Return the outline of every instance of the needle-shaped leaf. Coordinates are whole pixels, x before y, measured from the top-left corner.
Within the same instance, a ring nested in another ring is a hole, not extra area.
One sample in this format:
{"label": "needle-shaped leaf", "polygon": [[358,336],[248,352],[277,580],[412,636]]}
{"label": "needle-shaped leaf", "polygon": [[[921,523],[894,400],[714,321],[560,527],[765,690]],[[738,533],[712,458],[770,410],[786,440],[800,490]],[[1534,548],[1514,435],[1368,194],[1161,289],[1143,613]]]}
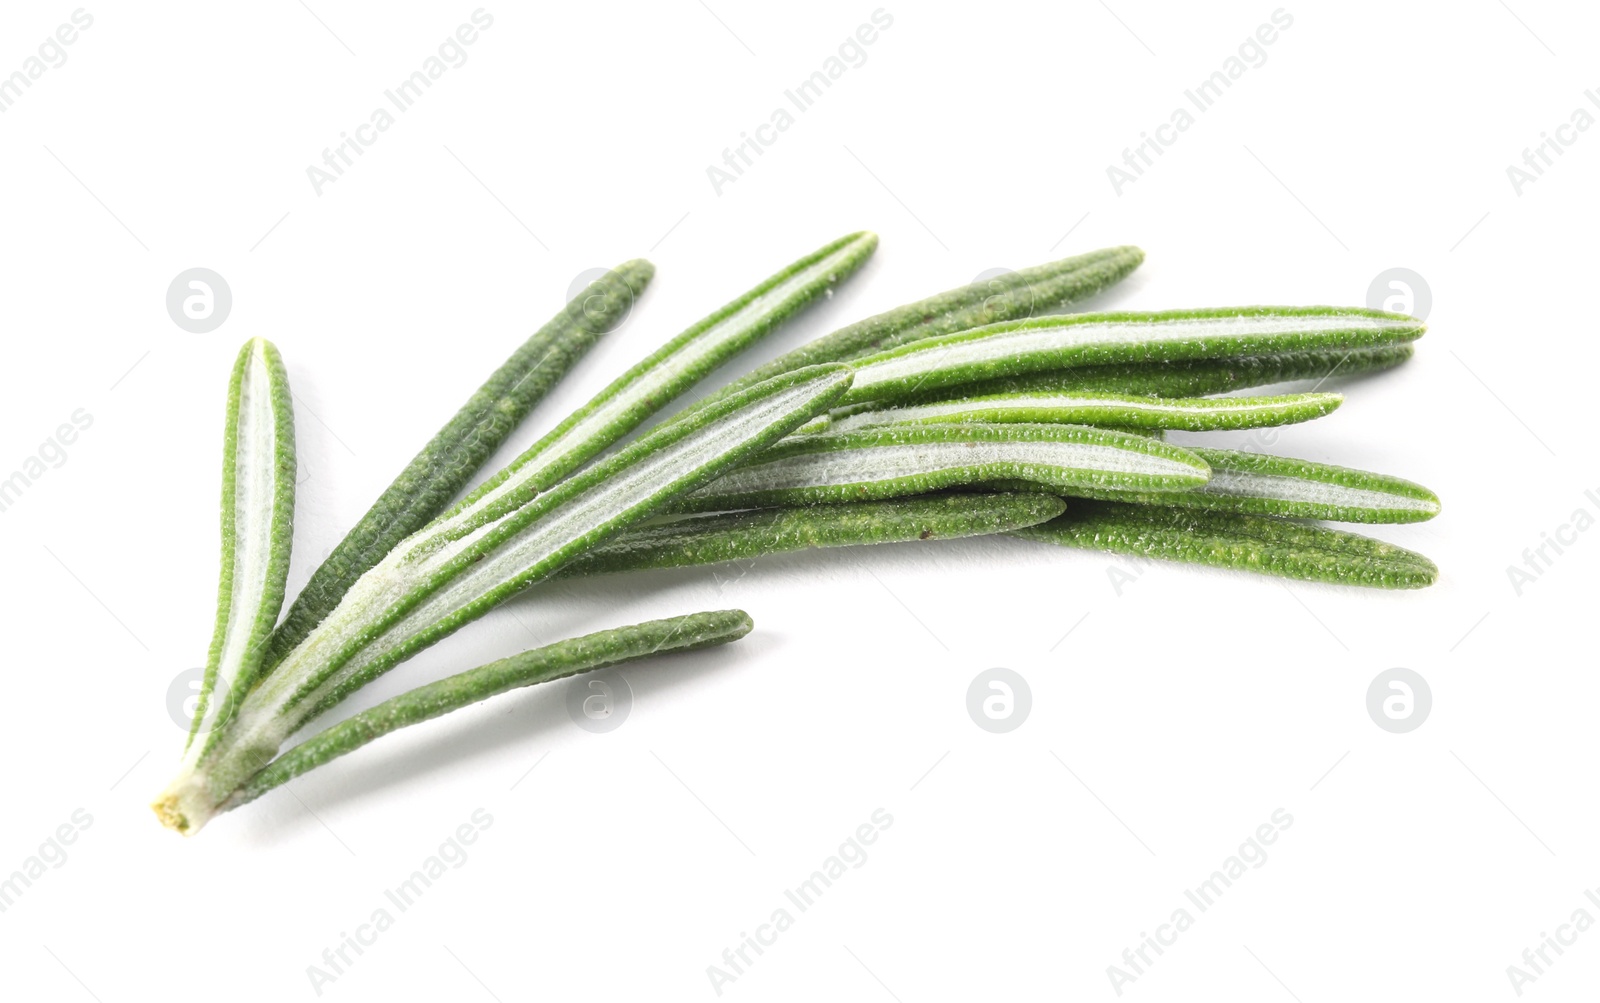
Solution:
{"label": "needle-shaped leaf", "polygon": [[1145,505],[1074,501],[1068,513],[1052,522],[1014,532],[1019,537],[1063,546],[1192,563],[1311,581],[1391,589],[1423,588],[1435,582],[1439,569],[1423,555],[1353,533],[1265,516],[1198,511]]}
{"label": "needle-shaped leaf", "polygon": [[1180,490],[1203,485],[1210,470],[1193,452],[1145,436],[1079,425],[973,424],[884,426],[843,433],[796,436],[684,500],[678,507],[702,511],[748,507],[860,501],[899,497],[1004,479],[1021,479],[1065,493],[1070,488],[1122,489],[1158,492]]}
{"label": "needle-shaped leaf", "polygon": [[440,513],[532,409],[630,308],[652,278],[654,268],[647,260],[629,261],[598,279],[527,340],[503,363],[406,467],[318,567],[274,633],[261,669],[268,672],[336,606],[348,588],[405,537],[417,530]]}
{"label": "needle-shaped leaf", "polygon": [[740,560],[810,549],[957,538],[995,534],[1040,523],[1060,515],[1066,504],[1057,496],[1039,493],[973,493],[907,498],[885,501],[796,506],[702,516],[632,528],[562,568],[560,578],[652,569],[677,568]]}
{"label": "needle-shaped leaf", "polygon": [[1082,314],[1005,323],[917,342],[855,361],[857,377],[845,402],[893,400],[936,388],[1043,371],[1093,365],[1145,363],[1336,349],[1348,350],[1381,347],[1408,342],[1422,336],[1426,326],[1409,316],[1355,308],[1251,307],[1145,313]]}
{"label": "needle-shaped leaf", "polygon": [[716,405],[669,421],[609,458],[572,477],[512,513],[463,535],[425,531],[412,537],[360,579],[330,615],[242,703],[218,749],[195,769],[181,774],[155,804],[156,812],[168,825],[190,833],[197,830],[234,789],[265,766],[298,727],[403,660],[459,629],[533,582],[549,576],[563,564],[764,449],[838,400],[852,377],[846,366],[808,368],[765,382]]}
{"label": "needle-shaped leaf", "polygon": [[235,793],[220,809],[227,810],[240,806],[306,772],[349,753],[395,730],[426,721],[506,692],[660,654],[692,650],[731,642],[748,634],[753,625],[748,615],[741,610],[724,610],[663,619],[588,634],[517,654],[403,693],[336,724],[286,751]]}
{"label": "needle-shaped leaf", "polygon": [[250,678],[263,655],[262,647],[277,620],[284,598],[291,543],[296,471],[293,405],[285,368],[276,347],[258,337],[245,344],[238,355],[230,380],[225,426],[221,534],[221,571],[215,627],[186,749],[186,762],[197,758],[208,739],[200,734],[219,692],[226,693],[236,680]]}
{"label": "needle-shaped leaf", "polygon": [[[1232,392],[1244,388],[1306,380],[1316,381],[1319,387],[1325,381],[1389,369],[1410,359],[1415,349],[1409,343],[1381,348],[1301,352],[1254,356],[1241,356],[1159,363],[1130,363],[1079,367],[985,381],[913,395],[904,399],[907,404],[962,395],[972,396],[997,393],[1103,391],[1166,397],[1190,397]],[[870,408],[872,404],[860,404],[854,408]]]}
{"label": "needle-shaped leaf", "polygon": [[862,266],[877,246],[877,236],[868,232],[847,235],[798,260],[686,330],[635,365],[438,520],[456,533],[468,531],[511,511],[595,457],[684,393],[709,373],[823,297]]}
{"label": "needle-shaped leaf", "polygon": [[809,365],[849,361],[916,341],[1001,322],[1046,314],[1088,297],[1122,280],[1142,263],[1145,254],[1138,247],[1124,246],[1103,249],[1010,273],[960,287],[864,319],[804,345],[760,367],[710,396],[702,405],[779,374]]}
{"label": "needle-shaped leaf", "polygon": [[888,424],[939,424],[957,422],[1008,423],[1012,422],[1071,423],[1137,429],[1167,429],[1199,431],[1253,428],[1303,422],[1332,413],[1344,400],[1339,394],[1313,393],[1255,397],[1211,398],[1167,398],[1100,391],[1032,391],[957,398],[920,404],[867,410],[837,417],[816,419],[798,431],[804,433],[821,431],[840,432]]}
{"label": "needle-shaped leaf", "polygon": [[1374,524],[1420,522],[1439,514],[1439,498],[1426,487],[1398,477],[1300,459],[1250,452],[1188,447],[1211,466],[1212,476],[1204,485],[1182,493],[1092,492],[1083,494],[1114,500],[1263,515]]}

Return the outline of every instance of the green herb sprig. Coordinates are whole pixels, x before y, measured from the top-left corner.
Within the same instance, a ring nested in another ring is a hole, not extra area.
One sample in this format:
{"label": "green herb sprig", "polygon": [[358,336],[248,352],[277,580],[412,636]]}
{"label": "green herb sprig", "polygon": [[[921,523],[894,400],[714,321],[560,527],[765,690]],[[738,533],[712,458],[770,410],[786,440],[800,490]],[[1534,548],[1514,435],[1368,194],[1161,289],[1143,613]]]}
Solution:
{"label": "green herb sprig", "polygon": [[[529,587],[551,579],[703,565],[802,550],[1011,533],[1023,539],[1336,584],[1405,589],[1432,584],[1439,570],[1419,553],[1306,520],[1401,523],[1431,519],[1441,507],[1429,489],[1398,477],[1285,457],[1168,443],[1164,433],[1265,427],[1319,419],[1341,406],[1345,396],[1318,389],[1327,379],[1380,372],[1408,360],[1425,326],[1411,317],[1366,309],[1271,307],[1049,315],[1126,277],[1144,258],[1136,247],[1109,248],[947,291],[851,324],[754,370],[624,444],[625,439],[716,369],[828,295],[871,256],[878,239],[865,231],[837,239],[794,262],[666,342],[459,501],[450,504],[538,401],[632,305],[654,273],[643,260],[621,265],[526,341],[422,450],[313,575],[282,621],[294,497],[294,427],[288,384],[277,350],[258,338],[240,352],[229,387],[224,454],[222,569],[217,618],[198,711],[175,779],[153,804],[163,824],[191,835],[217,816],[394,731],[515,689],[661,653],[730,642],[752,629],[742,610],[706,612],[607,630],[518,654],[421,686],[333,724],[285,751],[288,739],[381,675]],[[1215,396],[1302,379],[1316,382],[1304,392]]]}

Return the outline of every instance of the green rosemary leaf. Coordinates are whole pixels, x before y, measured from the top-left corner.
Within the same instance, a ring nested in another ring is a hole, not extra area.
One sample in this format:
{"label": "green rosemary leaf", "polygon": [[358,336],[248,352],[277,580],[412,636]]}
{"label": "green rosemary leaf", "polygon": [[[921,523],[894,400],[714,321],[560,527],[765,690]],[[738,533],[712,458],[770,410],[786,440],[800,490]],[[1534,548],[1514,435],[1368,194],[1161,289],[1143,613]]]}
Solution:
{"label": "green rosemary leaf", "polygon": [[199,734],[215,693],[227,693],[236,682],[253,676],[283,603],[291,548],[296,469],[293,404],[285,368],[276,347],[260,337],[245,344],[237,356],[230,381],[225,424],[222,517],[222,554],[216,623],[186,748],[186,760],[196,759],[207,742]]}
{"label": "green rosemary leaf", "polygon": [[1255,428],[1307,421],[1333,412],[1344,400],[1339,394],[1313,393],[1255,397],[1213,398],[1166,398],[1100,391],[1033,391],[973,396],[862,411],[838,417],[825,416],[796,431],[803,433],[819,431],[840,432],[888,424],[939,424],[957,422],[1013,423],[1017,422],[1090,424],[1103,427],[1200,431]]}
{"label": "green rosemary leaf", "polygon": [[1043,525],[1015,531],[1015,536],[1070,547],[1191,563],[1310,581],[1390,589],[1423,588],[1435,582],[1439,569],[1423,555],[1353,533],[1271,517],[1102,502],[1074,502],[1066,515]]}
{"label": "green rosemary leaf", "polygon": [[1211,466],[1212,476],[1204,485],[1188,491],[1155,493],[1095,491],[1090,496],[1113,500],[1233,512],[1358,523],[1407,523],[1429,520],[1441,510],[1438,496],[1421,485],[1397,477],[1299,459],[1249,452],[1187,447]]}
{"label": "green rosemary leaf", "polygon": [[753,627],[750,617],[739,609],[692,614],[601,631],[523,652],[405,692],[336,724],[288,750],[243,786],[221,807],[223,811],[238,807],[306,772],[349,753],[393,731],[440,716],[511,690],[530,686],[660,654],[691,650],[728,643],[746,635]]}
{"label": "green rosemary leaf", "polygon": [[335,607],[350,586],[397,544],[440,513],[532,409],[629,309],[653,276],[654,267],[645,260],[628,261],[602,277],[529,338],[503,363],[406,467],[318,567],[273,634],[260,669],[268,672]]}
{"label": "green rosemary leaf", "polygon": [[983,380],[1079,366],[1159,362],[1310,351],[1368,349],[1408,342],[1422,336],[1426,326],[1409,316],[1355,308],[1250,307],[1146,313],[1081,314],[1004,323],[913,343],[855,361],[857,377],[845,402],[897,400],[921,392]]}
{"label": "green rosemary leaf", "polygon": [[990,535],[1037,524],[1061,515],[1066,503],[1049,494],[974,493],[905,498],[888,501],[814,505],[756,510],[690,518],[633,528],[562,568],[560,578],[631,571],[697,566],[811,549]]}
{"label": "green rosemary leaf", "polygon": [[876,500],[1010,478],[1027,480],[1066,494],[1073,489],[1121,489],[1158,492],[1182,490],[1203,484],[1210,470],[1193,452],[1145,436],[1079,425],[973,424],[884,426],[843,433],[795,436],[684,500],[678,509],[703,511],[734,508]]}
{"label": "green rosemary leaf", "polygon": [[[1128,363],[1079,367],[985,381],[913,395],[904,402],[917,403],[959,395],[972,396],[1001,393],[1104,391],[1164,397],[1192,397],[1231,392],[1246,388],[1304,380],[1323,381],[1385,370],[1403,363],[1414,355],[1413,345],[1405,344],[1379,348],[1300,352],[1159,363]],[[860,404],[855,408],[871,408],[872,404]]]}

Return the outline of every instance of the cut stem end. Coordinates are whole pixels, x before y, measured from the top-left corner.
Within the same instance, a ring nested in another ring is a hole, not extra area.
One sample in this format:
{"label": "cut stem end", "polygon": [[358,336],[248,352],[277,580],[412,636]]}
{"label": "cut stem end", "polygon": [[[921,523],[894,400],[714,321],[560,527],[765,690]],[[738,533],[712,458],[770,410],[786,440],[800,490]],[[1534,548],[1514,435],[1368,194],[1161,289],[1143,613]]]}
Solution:
{"label": "cut stem end", "polygon": [[203,778],[191,773],[186,772],[171,784],[150,806],[163,826],[186,836],[193,836],[219,811],[207,795]]}

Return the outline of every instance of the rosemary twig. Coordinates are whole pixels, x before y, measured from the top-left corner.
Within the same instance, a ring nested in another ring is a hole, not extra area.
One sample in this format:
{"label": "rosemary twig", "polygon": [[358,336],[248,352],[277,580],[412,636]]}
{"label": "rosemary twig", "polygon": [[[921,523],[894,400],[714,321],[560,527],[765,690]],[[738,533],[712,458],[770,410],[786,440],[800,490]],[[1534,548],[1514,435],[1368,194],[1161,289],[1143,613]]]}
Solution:
{"label": "rosemary twig", "polygon": [[[601,632],[500,660],[405,693],[333,726],[280,755],[288,737],[396,665],[488,612],[525,587],[550,578],[708,564],[813,548],[1009,533],[1031,539],[1313,580],[1392,588],[1421,588],[1438,575],[1431,561],[1396,546],[1292,519],[1411,523],[1438,513],[1438,497],[1409,480],[1308,461],[1170,444],[1165,432],[1252,428],[1319,418],[1343,400],[1318,388],[1330,377],[1384,369],[1406,359],[1425,326],[1411,317],[1371,310],[1274,307],[1037,317],[1119,281],[1143,260],[1138,248],[1111,248],[946,292],[848,326],[761,367],[619,449],[620,441],[718,367],[833,289],[872,254],[877,237],[863,231],[832,242],[780,271],[653,352],[453,507],[445,507],[523,416],[646,285],[652,270],[644,261],[625,264],[527,342],[419,454],[326,561],[275,632],[270,629],[283,598],[293,496],[293,423],[282,363],[262,340],[241,352],[230,391],[219,613],[196,720],[179,774],[153,805],[162,822],[183,832],[385,734],[508,690],[667,650],[726,642],[751,629],[742,611],[706,613]],[[1208,395],[1303,378],[1317,381],[1306,393],[1219,398]]]}

